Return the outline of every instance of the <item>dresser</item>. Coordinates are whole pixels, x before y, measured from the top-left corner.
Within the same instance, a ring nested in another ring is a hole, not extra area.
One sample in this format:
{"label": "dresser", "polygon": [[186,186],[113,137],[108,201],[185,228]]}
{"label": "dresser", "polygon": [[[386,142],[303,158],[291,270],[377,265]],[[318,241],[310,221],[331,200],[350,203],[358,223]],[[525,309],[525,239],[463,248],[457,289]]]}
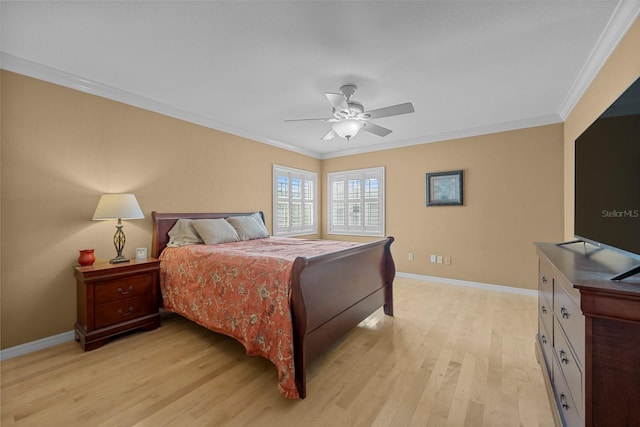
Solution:
{"label": "dresser", "polygon": [[151,258],[141,260],[134,259],[127,263],[112,264],[108,263],[97,263],[91,266],[75,267],[75,274],[77,285],[77,321],[75,325],[75,335],[85,351],[92,350],[101,346],[113,337],[140,328],[147,330],[156,329],[160,324],[158,292],[159,260]]}
{"label": "dresser", "polygon": [[637,265],[639,262],[616,252],[580,242],[563,245],[548,243],[536,243],[539,262],[538,333],[536,341],[536,351],[547,385],[556,421],[560,426],[640,426],[640,277],[631,277],[621,282],[611,281],[610,278]]}

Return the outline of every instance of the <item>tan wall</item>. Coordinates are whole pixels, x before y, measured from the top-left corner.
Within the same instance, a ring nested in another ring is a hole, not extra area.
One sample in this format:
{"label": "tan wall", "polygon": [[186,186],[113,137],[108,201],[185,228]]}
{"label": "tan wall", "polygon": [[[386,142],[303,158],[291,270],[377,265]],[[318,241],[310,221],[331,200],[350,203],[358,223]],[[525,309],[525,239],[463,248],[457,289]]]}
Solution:
{"label": "tan wall", "polygon": [[589,88],[577,104],[565,122],[564,143],[565,162],[564,166],[565,198],[565,238],[573,237],[574,227],[574,168],[575,140],[610,104],[640,76],[640,19],[638,19],[626,34],[593,81]]}
{"label": "tan wall", "polygon": [[100,195],[109,192],[135,192],[147,219],[125,222],[126,243],[125,254],[132,258],[136,247],[151,247],[151,211],[265,211],[269,228],[272,215],[271,180],[273,163],[319,172],[321,165],[319,160],[66,88],[2,70],[1,239],[2,262],[1,283],[2,305],[1,309],[2,349],[72,330],[76,316],[76,291],[72,268],[78,257],[78,249],[95,248],[98,259],[109,259],[115,255],[112,239],[115,222],[90,220]]}
{"label": "tan wall", "polygon": [[[563,199],[562,188],[562,124],[427,144],[325,160],[323,164],[323,187],[326,188],[326,172],[381,166],[386,166],[386,234],[395,236],[393,251],[397,271],[532,289],[536,288],[537,264],[533,241],[556,241],[562,238]],[[426,172],[464,169],[464,206],[425,207]],[[452,265],[431,264],[429,260],[431,253],[451,257]],[[326,234],[326,214],[323,226],[323,237],[340,239],[345,237]],[[408,252],[414,252],[414,261],[408,261]],[[326,206],[326,192],[322,204]]]}

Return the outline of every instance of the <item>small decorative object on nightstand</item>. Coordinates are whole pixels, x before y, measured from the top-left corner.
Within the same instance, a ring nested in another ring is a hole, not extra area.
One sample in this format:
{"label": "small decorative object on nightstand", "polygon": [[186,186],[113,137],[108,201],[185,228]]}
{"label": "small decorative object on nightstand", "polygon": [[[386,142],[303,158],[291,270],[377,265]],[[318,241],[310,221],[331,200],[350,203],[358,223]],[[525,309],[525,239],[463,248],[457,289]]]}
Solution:
{"label": "small decorative object on nightstand", "polygon": [[136,329],[152,330],[160,326],[160,316],[158,307],[158,292],[159,260],[153,258],[135,259],[125,264],[97,263],[91,266],[75,266],[75,276],[77,280],[77,321],[75,325],[75,335],[85,351],[92,350],[101,346],[114,336]]}
{"label": "small decorative object on nightstand", "polygon": [[136,248],[136,259],[146,259],[147,257],[147,248],[145,247],[141,247],[143,248]]}
{"label": "small decorative object on nightstand", "polygon": [[94,249],[84,249],[79,251],[80,253],[78,260],[78,263],[82,266],[88,266],[92,265],[95,261],[95,258]]}

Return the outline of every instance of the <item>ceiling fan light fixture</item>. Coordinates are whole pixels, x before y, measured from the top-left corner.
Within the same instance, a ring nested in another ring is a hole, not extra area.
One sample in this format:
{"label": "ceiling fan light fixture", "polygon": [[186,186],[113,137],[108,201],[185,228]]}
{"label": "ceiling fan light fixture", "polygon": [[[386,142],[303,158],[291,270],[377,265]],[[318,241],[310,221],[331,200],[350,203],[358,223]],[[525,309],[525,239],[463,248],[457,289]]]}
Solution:
{"label": "ceiling fan light fixture", "polygon": [[336,122],[332,126],[332,130],[339,136],[343,138],[348,140],[353,137],[356,136],[360,129],[364,126],[364,122],[356,119],[347,119]]}
{"label": "ceiling fan light fixture", "polygon": [[375,124],[369,120],[373,119],[412,113],[415,111],[413,105],[409,102],[390,106],[373,110],[365,110],[364,106],[358,101],[351,100],[351,97],[358,88],[354,85],[350,84],[340,87],[340,93],[325,92],[325,95],[332,107],[332,116],[327,118],[316,118],[285,120],[286,121],[322,121],[332,123],[332,128],[320,139],[325,140],[331,140],[338,136],[349,141],[352,137],[356,136],[361,129],[369,133],[382,137],[389,135],[393,131]]}

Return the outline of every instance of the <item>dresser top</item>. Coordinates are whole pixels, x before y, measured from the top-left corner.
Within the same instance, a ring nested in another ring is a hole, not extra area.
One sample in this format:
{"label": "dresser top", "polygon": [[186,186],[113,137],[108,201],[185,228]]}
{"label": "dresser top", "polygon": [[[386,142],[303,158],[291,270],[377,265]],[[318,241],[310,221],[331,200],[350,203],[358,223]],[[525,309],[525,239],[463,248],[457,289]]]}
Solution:
{"label": "dresser top", "polygon": [[574,287],[586,290],[603,291],[640,296],[640,275],[629,277],[621,281],[614,281],[610,279],[625,271],[629,270],[640,265],[640,261],[609,249],[603,248],[587,243],[578,242],[560,246],[553,243],[535,242],[539,256],[544,257],[556,267]]}

